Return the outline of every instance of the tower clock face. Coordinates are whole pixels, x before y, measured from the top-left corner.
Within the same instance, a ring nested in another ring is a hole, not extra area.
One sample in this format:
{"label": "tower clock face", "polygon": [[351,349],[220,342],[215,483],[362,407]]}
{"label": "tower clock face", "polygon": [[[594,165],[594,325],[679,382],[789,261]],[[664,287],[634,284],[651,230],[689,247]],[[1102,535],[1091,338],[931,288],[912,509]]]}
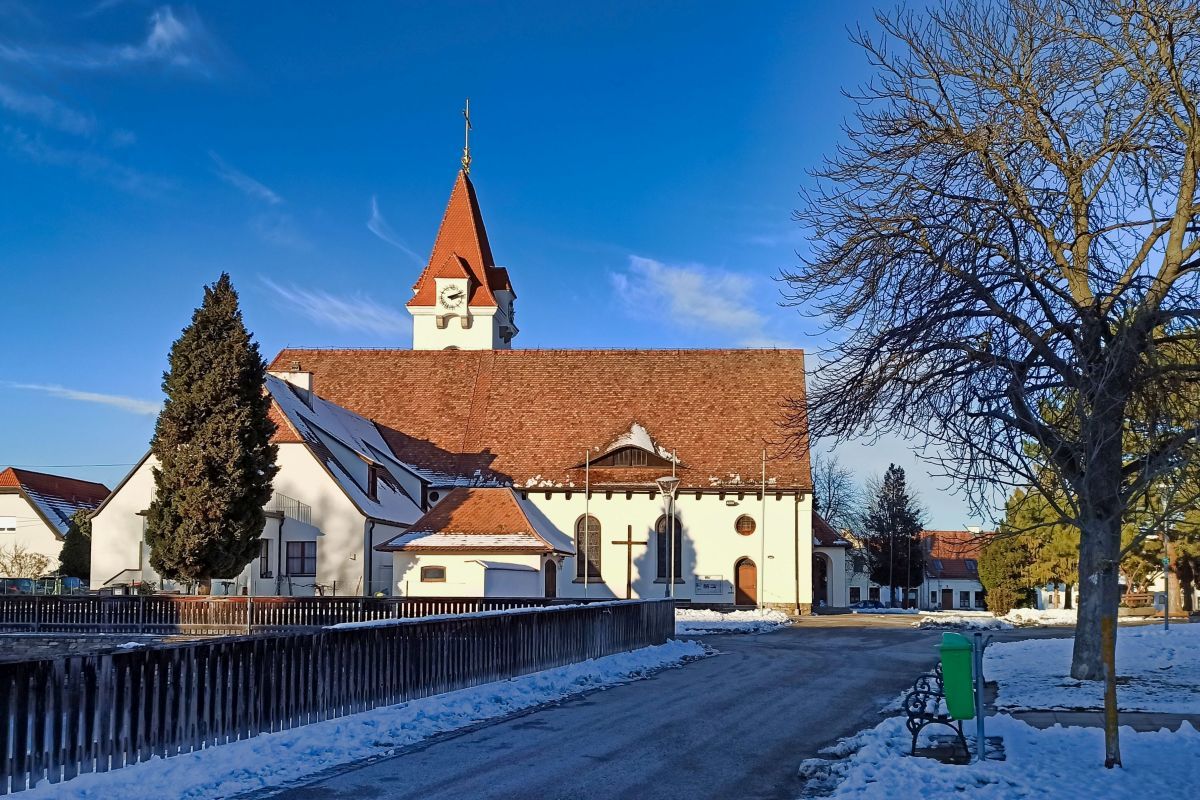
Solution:
{"label": "tower clock face", "polygon": [[441,290],[439,296],[440,302],[443,307],[450,309],[454,309],[460,307],[464,300],[465,294],[462,288],[455,286],[449,286]]}

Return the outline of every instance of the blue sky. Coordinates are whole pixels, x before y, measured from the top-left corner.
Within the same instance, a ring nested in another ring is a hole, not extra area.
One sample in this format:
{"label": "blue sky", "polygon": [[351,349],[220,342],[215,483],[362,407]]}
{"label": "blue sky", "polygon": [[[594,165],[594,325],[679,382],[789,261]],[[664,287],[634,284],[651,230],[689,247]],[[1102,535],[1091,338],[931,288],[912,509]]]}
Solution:
{"label": "blue sky", "polygon": [[[240,292],[246,318],[268,358],[284,345],[409,346],[405,300],[429,249],[455,174],[461,147],[463,97],[471,96],[475,182],[498,263],[509,267],[518,295],[519,347],[821,346],[815,324],[780,306],[775,276],[805,245],[790,215],[808,168],[836,146],[849,105],[839,91],[868,77],[866,61],[847,40],[846,28],[869,23],[869,4],[785,3],[208,3],[194,6],[115,0],[74,5],[0,0],[0,275],[5,292],[0,363],[0,464],[34,465],[114,484],[147,446],[167,351],[201,296],[201,286],[228,270]],[[964,508],[894,441],[843,449],[842,460],[862,475],[903,462],[938,526],[967,523]]]}

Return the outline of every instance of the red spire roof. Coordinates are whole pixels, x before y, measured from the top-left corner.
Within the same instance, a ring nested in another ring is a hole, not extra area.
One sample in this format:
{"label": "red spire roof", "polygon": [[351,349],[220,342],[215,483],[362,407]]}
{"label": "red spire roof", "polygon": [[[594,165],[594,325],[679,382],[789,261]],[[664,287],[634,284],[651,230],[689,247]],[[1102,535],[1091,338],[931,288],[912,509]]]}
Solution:
{"label": "red spire roof", "polygon": [[414,295],[407,305],[412,307],[436,305],[436,277],[468,277],[470,285],[468,305],[497,306],[493,291],[511,289],[506,271],[495,265],[473,185],[465,171],[460,170],[455,183],[435,241],[429,262],[414,285]]}

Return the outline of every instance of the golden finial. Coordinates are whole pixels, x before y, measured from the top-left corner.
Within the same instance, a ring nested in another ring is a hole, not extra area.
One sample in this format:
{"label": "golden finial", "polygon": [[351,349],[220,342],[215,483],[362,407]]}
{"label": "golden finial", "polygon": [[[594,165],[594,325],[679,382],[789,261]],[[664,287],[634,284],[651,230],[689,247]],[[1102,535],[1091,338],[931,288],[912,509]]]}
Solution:
{"label": "golden finial", "polygon": [[470,170],[471,158],[469,140],[470,132],[472,128],[469,109],[469,96],[462,111],[465,122],[463,154],[461,160],[462,168],[463,172],[469,174]]}

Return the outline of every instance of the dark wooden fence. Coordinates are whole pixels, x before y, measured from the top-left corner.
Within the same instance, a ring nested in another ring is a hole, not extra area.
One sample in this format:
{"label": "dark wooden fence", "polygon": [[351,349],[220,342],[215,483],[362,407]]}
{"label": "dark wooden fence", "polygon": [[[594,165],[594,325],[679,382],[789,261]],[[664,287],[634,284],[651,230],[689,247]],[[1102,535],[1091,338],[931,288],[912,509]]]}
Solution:
{"label": "dark wooden fence", "polygon": [[668,600],[606,602],[592,605],[429,620],[403,620],[392,624],[267,635],[232,637],[49,660],[0,665],[0,794],[25,790],[44,780],[62,782],[83,773],[108,771],[156,757],[166,757],[388,705],[664,642],[674,631],[674,603]]}
{"label": "dark wooden fence", "polygon": [[574,599],[504,598],[244,597],[213,597],[158,595],[101,596],[19,595],[0,597],[0,631],[174,634],[221,634],[315,628],[346,622],[415,618],[445,614],[458,614],[581,603],[589,601]]}

